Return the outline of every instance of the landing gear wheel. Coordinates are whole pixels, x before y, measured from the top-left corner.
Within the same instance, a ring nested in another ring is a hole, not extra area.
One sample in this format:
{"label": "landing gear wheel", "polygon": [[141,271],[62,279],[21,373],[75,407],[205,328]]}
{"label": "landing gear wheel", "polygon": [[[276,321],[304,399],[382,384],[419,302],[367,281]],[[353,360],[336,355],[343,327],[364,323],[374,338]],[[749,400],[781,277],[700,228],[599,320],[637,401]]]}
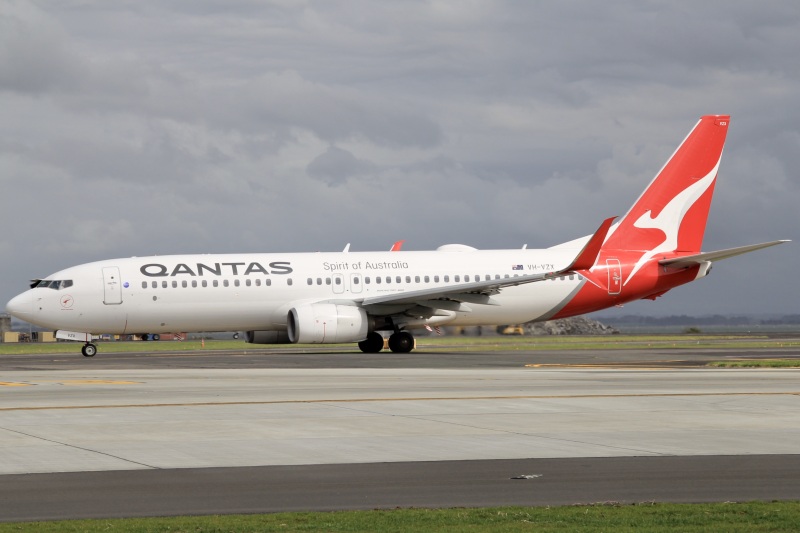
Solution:
{"label": "landing gear wheel", "polygon": [[94,357],[97,352],[97,349],[95,345],[91,343],[88,343],[83,346],[81,351],[84,357]]}
{"label": "landing gear wheel", "polygon": [[383,349],[384,345],[384,338],[380,333],[376,332],[371,332],[364,341],[359,342],[358,345],[361,351],[365,353],[378,353]]}
{"label": "landing gear wheel", "polygon": [[397,353],[408,353],[412,351],[414,347],[414,338],[408,331],[400,331],[391,335],[388,342],[391,351]]}
{"label": "landing gear wheel", "polygon": [[155,341],[159,341],[160,339],[160,335],[158,334],[153,334],[152,336],[152,340]]}

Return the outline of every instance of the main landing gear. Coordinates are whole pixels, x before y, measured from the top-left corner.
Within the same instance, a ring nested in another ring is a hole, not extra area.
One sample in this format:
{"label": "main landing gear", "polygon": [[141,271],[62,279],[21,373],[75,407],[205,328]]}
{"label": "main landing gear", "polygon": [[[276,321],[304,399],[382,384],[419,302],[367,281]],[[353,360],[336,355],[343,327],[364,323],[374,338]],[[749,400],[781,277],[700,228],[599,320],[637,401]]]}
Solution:
{"label": "main landing gear", "polygon": [[[398,331],[389,336],[388,345],[391,351],[395,353],[408,353],[412,351],[415,345],[414,338],[412,334],[406,331]],[[384,348],[384,338],[379,332],[371,332],[364,341],[359,342],[358,345],[362,352],[367,353],[378,353]]]}
{"label": "main landing gear", "polygon": [[97,346],[92,343],[87,342],[82,348],[81,351],[83,356],[86,357],[94,357],[97,352]]}

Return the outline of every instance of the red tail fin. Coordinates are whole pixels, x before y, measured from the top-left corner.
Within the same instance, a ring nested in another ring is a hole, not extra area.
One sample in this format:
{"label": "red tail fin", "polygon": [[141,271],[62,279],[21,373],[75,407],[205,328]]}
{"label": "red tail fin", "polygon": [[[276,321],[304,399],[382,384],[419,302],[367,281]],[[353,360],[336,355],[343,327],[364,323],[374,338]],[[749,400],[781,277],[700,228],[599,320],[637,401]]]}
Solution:
{"label": "red tail fin", "polygon": [[679,252],[696,253],[700,251],[722,151],[730,119],[727,115],[702,116],[697,124],[627,214],[612,231],[604,246],[607,249],[651,251],[650,256],[663,252]]}

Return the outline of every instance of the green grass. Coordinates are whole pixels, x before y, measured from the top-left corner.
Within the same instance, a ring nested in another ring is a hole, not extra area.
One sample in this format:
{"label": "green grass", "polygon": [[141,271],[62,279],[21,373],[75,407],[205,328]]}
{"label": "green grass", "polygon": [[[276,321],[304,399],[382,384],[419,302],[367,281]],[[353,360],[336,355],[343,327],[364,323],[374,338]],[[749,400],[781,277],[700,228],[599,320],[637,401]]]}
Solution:
{"label": "green grass", "polygon": [[800,359],[765,359],[759,360],[742,360],[720,361],[716,361],[708,363],[708,366],[723,368],[800,368]]}
{"label": "green grass", "polygon": [[408,509],[314,513],[279,513],[275,514],[67,521],[0,524],[0,533],[11,532],[63,533],[76,532],[184,532],[189,533],[232,532],[295,532],[308,531],[353,532],[358,531],[381,532],[432,531],[441,532],[598,532],[712,532],[766,532],[797,531],[800,520],[800,502],[752,502],[748,503],[607,505],[523,508],[519,507],[464,509]]}
{"label": "green grass", "polygon": [[[622,335],[600,336],[492,336],[479,337],[453,336],[427,336],[417,338],[417,349],[431,352],[456,350],[463,351],[544,351],[567,350],[684,349],[713,348],[719,349],[740,348],[763,349],[767,348],[780,349],[800,346],[798,339],[774,339],[761,335]],[[231,350],[246,352],[270,349],[286,350],[321,349],[332,351],[358,351],[354,343],[338,345],[260,345],[248,344],[241,340],[206,340],[202,349],[200,340],[132,342],[97,342],[100,353],[146,353],[170,351],[219,350]],[[0,355],[80,353],[80,343],[60,342],[56,343],[0,343]]]}

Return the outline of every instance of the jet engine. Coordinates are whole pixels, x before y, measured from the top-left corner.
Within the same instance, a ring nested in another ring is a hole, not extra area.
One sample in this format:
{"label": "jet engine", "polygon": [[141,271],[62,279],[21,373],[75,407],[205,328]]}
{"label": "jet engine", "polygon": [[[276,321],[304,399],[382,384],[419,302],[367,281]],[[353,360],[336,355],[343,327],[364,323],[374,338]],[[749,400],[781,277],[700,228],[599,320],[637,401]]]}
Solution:
{"label": "jet engine", "polygon": [[260,344],[286,344],[290,343],[287,333],[284,331],[245,331],[245,339],[247,343]]}
{"label": "jet engine", "polygon": [[365,310],[355,306],[319,303],[296,307],[289,311],[287,321],[287,331],[289,340],[294,343],[337,343],[358,342],[366,339],[369,331],[369,319]]}

